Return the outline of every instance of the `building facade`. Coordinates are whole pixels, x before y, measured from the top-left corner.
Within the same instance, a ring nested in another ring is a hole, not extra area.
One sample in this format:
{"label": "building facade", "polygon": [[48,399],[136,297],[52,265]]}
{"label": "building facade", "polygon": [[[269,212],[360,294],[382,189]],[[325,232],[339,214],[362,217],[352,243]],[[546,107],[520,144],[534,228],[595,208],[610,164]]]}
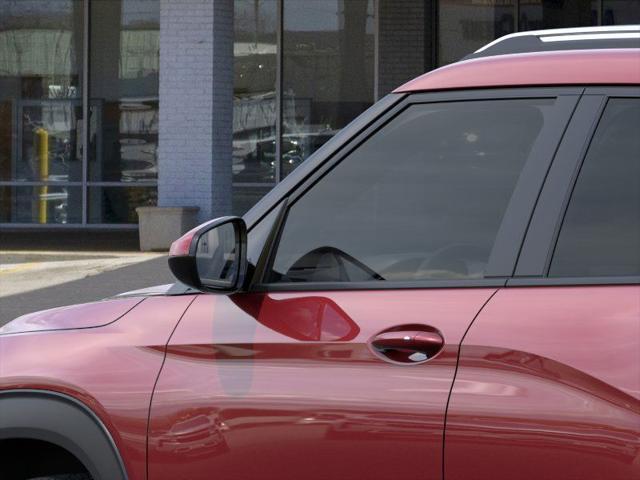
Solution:
{"label": "building facade", "polygon": [[199,206],[201,220],[229,213],[242,214],[348,122],[398,85],[426,71],[457,60],[503,34],[533,29],[640,23],[640,0],[0,0],[0,226],[18,228],[136,228],[138,206]]}

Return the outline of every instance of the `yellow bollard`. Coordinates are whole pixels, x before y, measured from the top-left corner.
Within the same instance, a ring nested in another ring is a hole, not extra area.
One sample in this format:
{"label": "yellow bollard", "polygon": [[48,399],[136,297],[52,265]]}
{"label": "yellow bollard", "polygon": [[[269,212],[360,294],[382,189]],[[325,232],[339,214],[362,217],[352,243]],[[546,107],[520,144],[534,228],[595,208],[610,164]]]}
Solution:
{"label": "yellow bollard", "polygon": [[[38,127],[35,132],[37,144],[37,154],[39,159],[40,177],[40,181],[47,181],[49,174],[49,136],[47,130]],[[47,224],[47,201],[48,187],[47,185],[39,187],[39,224]]]}

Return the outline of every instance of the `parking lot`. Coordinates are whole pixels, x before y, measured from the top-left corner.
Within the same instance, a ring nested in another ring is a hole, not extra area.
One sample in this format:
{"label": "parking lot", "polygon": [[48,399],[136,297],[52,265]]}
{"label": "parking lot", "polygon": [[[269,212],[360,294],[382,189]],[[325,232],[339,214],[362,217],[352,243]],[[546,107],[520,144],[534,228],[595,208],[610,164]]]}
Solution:
{"label": "parking lot", "polygon": [[140,253],[135,248],[135,242],[114,242],[109,238],[84,238],[58,243],[44,250],[37,240],[24,235],[19,239],[4,238],[0,250],[0,325],[26,313],[71,304],[99,300],[123,292],[149,286],[173,282],[173,278],[168,268],[165,253]]}

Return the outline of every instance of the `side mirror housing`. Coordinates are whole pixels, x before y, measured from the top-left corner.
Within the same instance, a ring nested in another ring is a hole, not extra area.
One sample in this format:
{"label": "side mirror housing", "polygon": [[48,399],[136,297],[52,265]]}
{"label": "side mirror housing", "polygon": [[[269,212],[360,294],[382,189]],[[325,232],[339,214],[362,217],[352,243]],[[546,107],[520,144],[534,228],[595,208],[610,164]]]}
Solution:
{"label": "side mirror housing", "polygon": [[232,293],[243,288],[247,269],[247,229],[244,220],[239,217],[228,216],[215,219],[198,226],[185,234],[176,241],[172,243],[169,254],[169,266],[174,276],[183,283],[192,288],[203,291],[226,293]]}

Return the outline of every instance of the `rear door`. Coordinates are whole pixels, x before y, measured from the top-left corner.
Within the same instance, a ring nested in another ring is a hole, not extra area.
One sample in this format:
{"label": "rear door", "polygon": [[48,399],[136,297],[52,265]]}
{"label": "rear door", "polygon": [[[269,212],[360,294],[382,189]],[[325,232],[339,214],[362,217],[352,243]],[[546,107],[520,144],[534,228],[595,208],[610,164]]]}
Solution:
{"label": "rear door", "polygon": [[336,479],[441,478],[444,418],[461,338],[476,315],[512,272],[528,220],[551,159],[581,92],[573,90],[527,89],[416,95],[404,99],[369,126],[295,189],[283,193],[279,211],[268,214],[249,233],[250,250],[264,244],[261,254],[252,258],[256,280],[249,291],[228,297],[202,294],[185,314],[168,344],[167,355],[152,401],[149,437],[149,474],[152,479],[207,478],[272,479]]}
{"label": "rear door", "polygon": [[464,340],[448,411],[445,441],[445,479],[594,479],[627,480],[640,477],[640,88],[590,88],[583,97],[557,155],[539,201],[517,266],[516,277],[496,294],[474,322]]}

